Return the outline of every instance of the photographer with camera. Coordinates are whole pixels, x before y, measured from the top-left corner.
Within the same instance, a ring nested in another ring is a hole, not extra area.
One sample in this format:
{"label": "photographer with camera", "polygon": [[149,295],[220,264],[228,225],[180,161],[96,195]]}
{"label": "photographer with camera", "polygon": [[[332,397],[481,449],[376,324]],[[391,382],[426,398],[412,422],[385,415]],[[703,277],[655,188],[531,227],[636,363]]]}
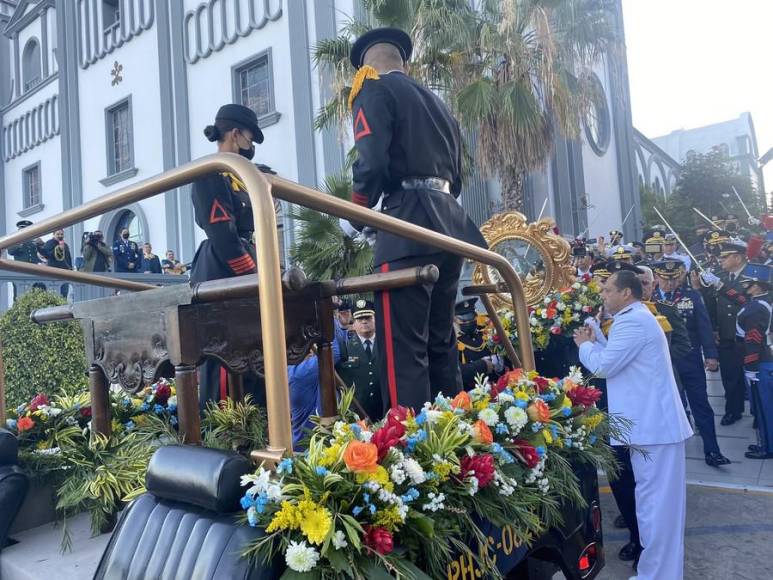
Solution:
{"label": "photographer with camera", "polygon": [[83,238],[81,250],[84,260],[82,270],[86,272],[105,272],[110,271],[110,267],[112,255],[112,251],[104,242],[103,232],[97,230],[93,232],[86,232]]}

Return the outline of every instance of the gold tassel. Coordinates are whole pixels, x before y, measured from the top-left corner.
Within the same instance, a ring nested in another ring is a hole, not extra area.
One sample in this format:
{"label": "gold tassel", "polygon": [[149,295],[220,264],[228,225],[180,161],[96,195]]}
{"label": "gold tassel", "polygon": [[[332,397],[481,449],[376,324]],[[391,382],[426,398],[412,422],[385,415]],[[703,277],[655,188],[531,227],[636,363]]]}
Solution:
{"label": "gold tassel", "polygon": [[231,183],[232,191],[246,191],[246,187],[242,181],[231,172],[224,172],[223,175],[229,179]]}
{"label": "gold tassel", "polygon": [[349,110],[351,110],[353,106],[353,102],[361,90],[365,80],[377,80],[380,78],[376,69],[369,65],[363,65],[357,72],[354,77],[349,95],[348,102]]}

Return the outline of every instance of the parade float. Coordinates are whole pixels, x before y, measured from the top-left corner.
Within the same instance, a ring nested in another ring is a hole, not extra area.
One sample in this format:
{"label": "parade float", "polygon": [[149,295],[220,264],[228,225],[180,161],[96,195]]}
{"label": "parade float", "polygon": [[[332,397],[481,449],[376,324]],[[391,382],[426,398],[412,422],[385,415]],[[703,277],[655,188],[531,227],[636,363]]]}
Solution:
{"label": "parade float", "polygon": [[[94,533],[115,526],[93,577],[164,576],[185,570],[195,577],[296,578],[549,578],[559,567],[568,578],[594,578],[604,564],[596,471],[616,469],[606,439],[621,426],[595,406],[600,394],[576,368],[559,376],[540,376],[535,369],[532,340],[510,340],[513,326],[521,337],[531,335],[525,288],[539,287],[542,302],[568,279],[568,246],[540,222],[519,256],[526,261],[534,251],[538,266],[516,272],[515,260],[495,244],[487,251],[328,196],[277,177],[262,175],[242,157],[219,153],[93,201],[0,240],[0,248],[185,184],[210,171],[232,171],[245,181],[255,216],[258,275],[164,289],[80,272],[56,272],[63,279],[131,290],[115,297],[37,310],[31,318],[40,324],[77,320],[83,328],[89,374],[89,393],[56,397],[39,396],[7,412],[7,463],[16,463],[16,444],[22,466],[0,467],[0,484],[8,494],[25,495],[21,479],[45,472],[55,486],[60,517],[89,510]],[[450,398],[440,395],[416,411],[393,407],[381,422],[365,423],[351,410],[352,392],[336,392],[332,361],[332,296],[431,281],[438,274],[431,267],[333,282],[314,282],[280,275],[272,196],[421,241],[473,260],[498,276],[463,289],[466,294],[480,295],[514,369],[492,385],[481,378],[475,388]],[[293,452],[286,366],[304,358],[313,344],[320,360],[321,410],[301,452]],[[199,413],[195,366],[204,357],[214,357],[228,369],[228,400]],[[264,378],[266,412],[245,399],[243,377],[249,370]],[[503,324],[489,296],[510,301],[512,315]],[[574,313],[576,301],[583,307],[580,288],[571,288],[562,303]],[[0,259],[0,267],[34,274],[37,267]],[[540,249],[546,240],[563,258]],[[137,320],[138,297],[142,298],[144,317]]]}

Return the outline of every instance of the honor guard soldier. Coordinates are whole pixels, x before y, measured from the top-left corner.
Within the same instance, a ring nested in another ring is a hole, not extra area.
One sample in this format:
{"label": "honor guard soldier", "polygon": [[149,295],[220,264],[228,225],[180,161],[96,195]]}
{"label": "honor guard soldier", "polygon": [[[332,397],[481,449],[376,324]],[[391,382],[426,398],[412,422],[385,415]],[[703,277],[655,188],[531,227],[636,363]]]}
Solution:
{"label": "honor guard soldier", "polygon": [[491,380],[496,380],[504,368],[504,361],[498,355],[492,354],[485,343],[484,338],[477,321],[475,306],[478,298],[471,298],[457,303],[455,309],[455,321],[459,331],[457,335],[457,348],[459,352],[459,362],[461,370],[463,387],[468,390],[475,386],[475,378],[479,375],[485,375]]}
{"label": "honor guard soldier", "polygon": [[[412,53],[411,39],[402,29],[381,28],[368,31],[354,43],[350,55],[351,64],[357,69],[349,99],[353,117],[353,129],[357,158],[353,166],[353,203],[372,209],[383,195],[381,211],[387,215],[486,248],[485,240],[456,199],[461,194],[462,146],[460,127],[446,106],[436,94],[406,75],[405,66]],[[463,261],[461,257],[384,231],[378,231],[374,250],[374,264],[380,272],[435,263],[440,273],[436,283],[377,292],[375,298],[379,363],[384,404],[420,408],[439,393],[454,394],[462,387],[453,321],[453,310]]]}
{"label": "honor guard soldier", "polygon": [[678,243],[676,235],[672,233],[665,234],[665,238],[663,248],[663,258],[670,258],[679,260],[684,263],[686,271],[690,270],[692,263],[690,257],[677,251]]}
{"label": "honor guard soldier", "polygon": [[742,341],[745,349],[744,364],[745,374],[750,387],[752,413],[754,414],[758,440],[758,445],[751,445],[744,456],[750,459],[773,459],[773,360],[770,337],[772,312],[771,299],[769,293],[773,272],[770,266],[749,263],[742,273],[741,284],[745,289],[749,300],[740,310],[737,319],[737,327],[738,339]]}
{"label": "honor guard soldier", "polygon": [[591,268],[593,263],[593,253],[587,246],[584,240],[580,239],[575,241],[572,248],[573,263],[576,268],[576,275],[578,279],[589,281],[592,276]]}
{"label": "honor guard soldier", "polygon": [[[43,241],[39,238],[35,240],[28,240],[12,246],[8,247],[8,254],[12,256],[14,260],[38,265],[41,261],[39,253],[43,246]],[[32,222],[28,220],[22,220],[16,223],[16,227],[21,230],[32,225]]]}
{"label": "honor guard soldier", "polygon": [[744,347],[742,343],[736,341],[736,321],[738,313],[747,301],[741,281],[741,275],[746,265],[746,245],[742,240],[732,239],[718,245],[718,255],[722,273],[718,276],[710,272],[701,273],[701,278],[704,284],[710,287],[703,295],[719,341],[718,349],[719,355],[720,371],[725,392],[725,414],[720,421],[721,425],[730,425],[741,419],[744,409],[744,394],[746,389],[743,369]]}
{"label": "honor guard soldier", "polygon": [[344,347],[341,351],[341,359],[337,367],[338,374],[347,386],[355,389],[355,397],[365,412],[372,421],[379,421],[383,416],[383,406],[378,367],[377,346],[375,326],[375,311],[373,302],[362,300],[358,300],[353,311],[353,330]]}
{"label": "honor guard soldier", "polygon": [[685,325],[690,339],[691,348],[688,354],[673,360],[697,427],[703,440],[705,463],[714,467],[730,464],[730,460],[722,455],[717,441],[713,410],[708,400],[706,370],[713,372],[718,371],[718,355],[708,311],[699,292],[682,283],[684,268],[683,262],[675,259],[666,259],[652,265],[658,281],[657,295],[663,303],[675,306]]}
{"label": "honor guard soldier", "polygon": [[609,240],[607,253],[610,258],[617,248],[623,244],[623,235],[621,231],[617,230],[612,230],[608,233],[610,238]]}
{"label": "honor guard soldier", "polygon": [[137,243],[129,239],[130,235],[128,228],[124,228],[120,233],[120,237],[113,243],[112,250],[114,258],[115,272],[136,273],[140,271],[141,256]]}
{"label": "honor guard soldier", "polygon": [[[231,172],[208,174],[194,182],[192,194],[196,224],[205,231],[207,237],[200,245],[194,257],[190,276],[193,283],[245,275],[256,272],[255,249],[252,239],[254,228],[251,204],[244,184]],[[203,132],[210,142],[217,142],[218,151],[236,153],[251,160],[255,151],[253,142],[263,143],[263,134],[258,125],[256,114],[249,108],[236,104],[226,104],[218,110],[214,124],[206,127]],[[226,372],[215,360],[207,360],[200,366],[200,404],[203,409],[208,401],[226,398]]]}

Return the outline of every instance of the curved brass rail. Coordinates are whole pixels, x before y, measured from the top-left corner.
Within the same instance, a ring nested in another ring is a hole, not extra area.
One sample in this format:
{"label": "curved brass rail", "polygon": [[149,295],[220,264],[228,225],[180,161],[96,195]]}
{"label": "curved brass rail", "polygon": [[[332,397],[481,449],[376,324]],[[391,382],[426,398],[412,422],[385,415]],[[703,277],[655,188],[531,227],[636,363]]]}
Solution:
{"label": "curved brass rail", "polygon": [[[356,205],[279,177],[263,175],[249,160],[233,153],[219,153],[204,157],[145,180],[135,183],[0,238],[0,251],[20,242],[40,236],[192,182],[207,173],[229,171],[238,176],[245,185],[252,204],[257,256],[259,297],[264,350],[269,440],[266,458],[277,458],[292,448],[292,439],[282,300],[282,287],[275,213],[272,196],[339,217],[362,223],[492,266],[499,271],[511,294],[519,336],[529,336],[528,312],[521,283],[514,269],[505,258],[493,252]],[[60,271],[60,278],[103,285],[111,285],[104,277],[93,274]],[[525,370],[534,370],[534,356],[530,341],[520,341],[521,361]],[[8,268],[8,261],[1,260],[0,269]],[[32,266],[50,274],[50,268]],[[31,273],[35,270],[24,268]]]}

